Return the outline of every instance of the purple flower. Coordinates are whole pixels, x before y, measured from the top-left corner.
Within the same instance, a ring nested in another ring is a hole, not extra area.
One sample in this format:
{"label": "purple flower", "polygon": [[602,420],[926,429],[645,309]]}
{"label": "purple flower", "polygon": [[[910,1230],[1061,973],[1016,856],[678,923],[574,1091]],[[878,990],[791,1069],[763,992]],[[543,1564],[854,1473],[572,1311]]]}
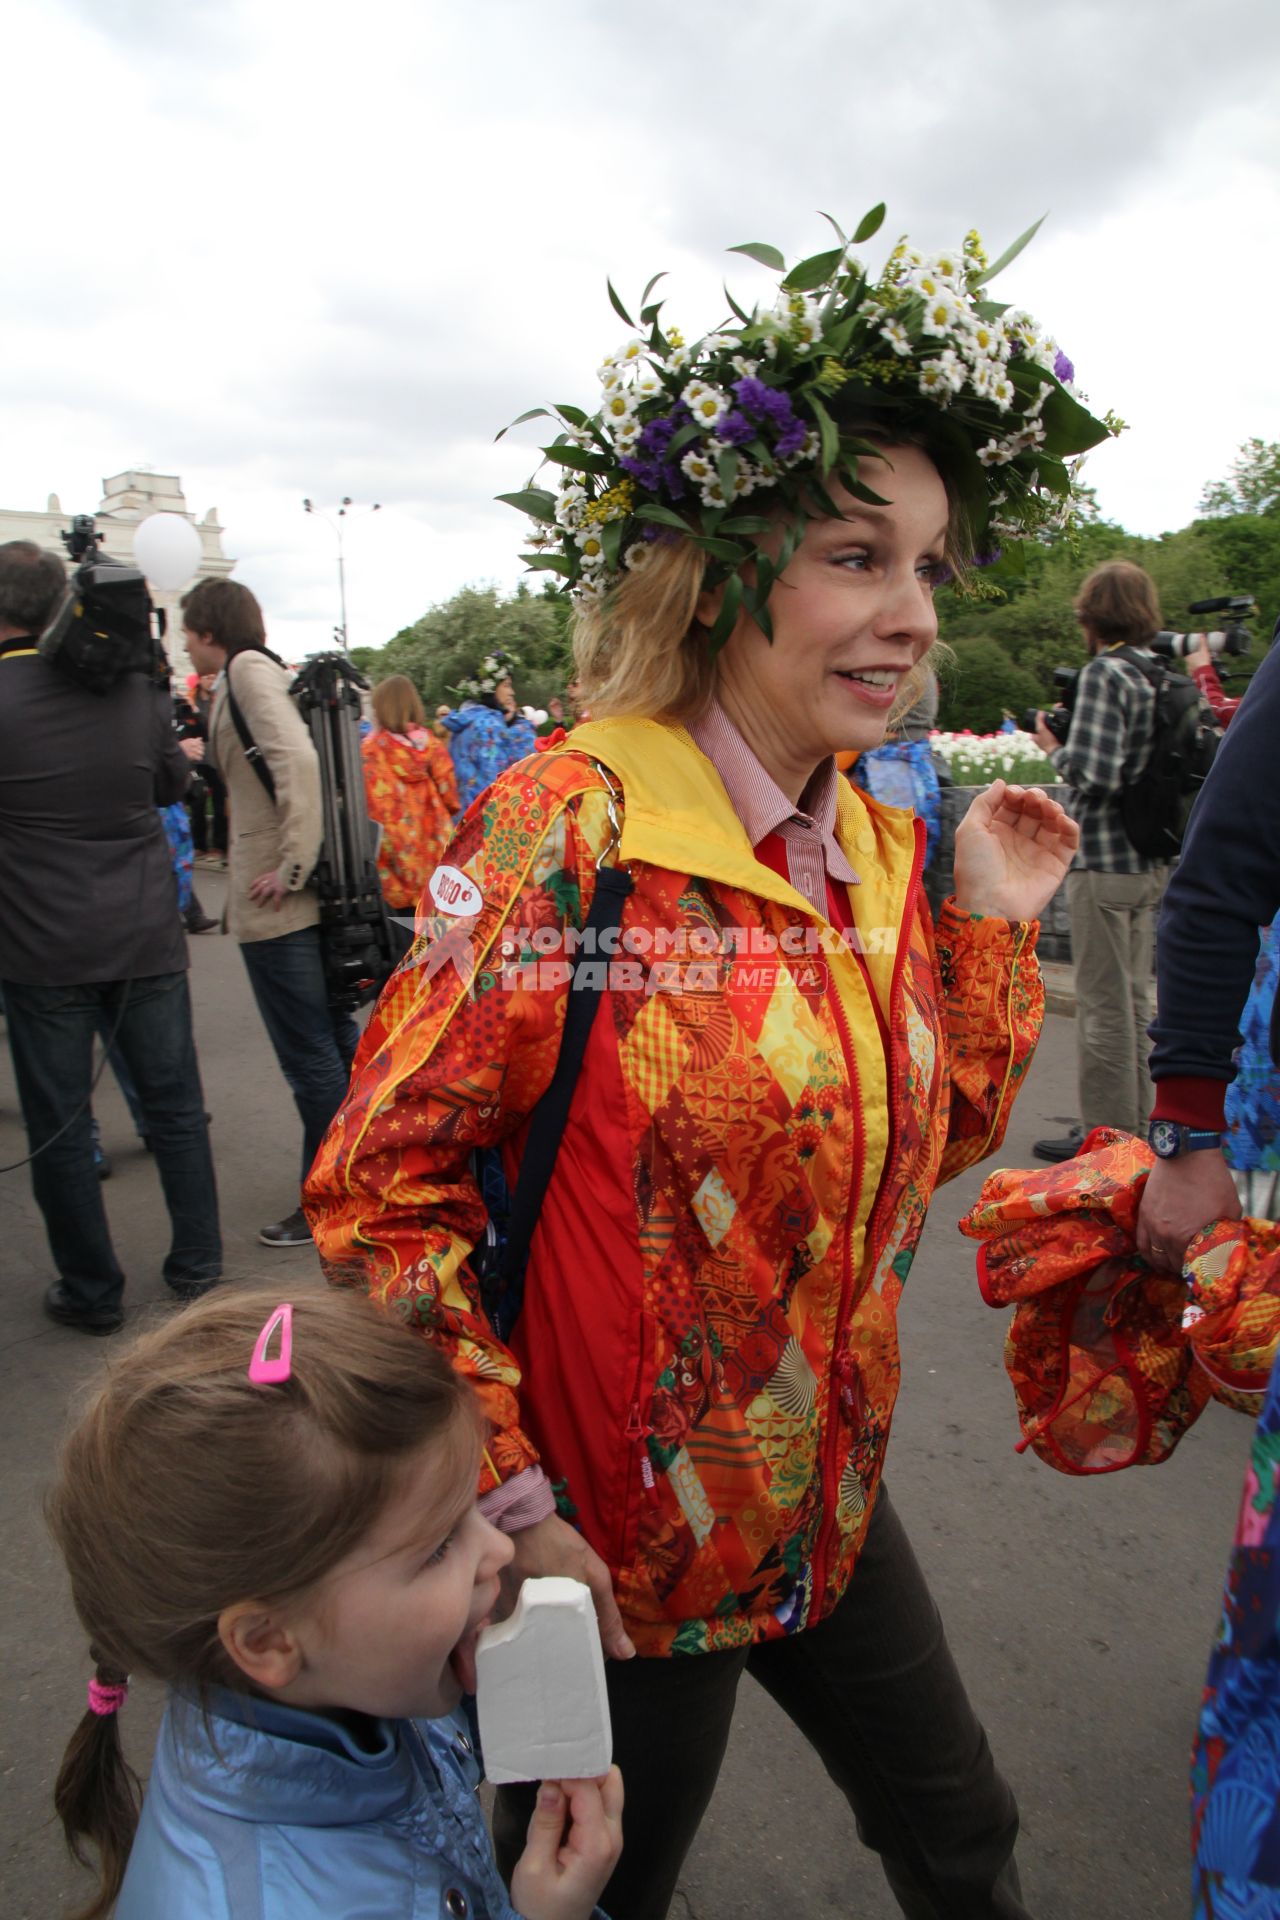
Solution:
{"label": "purple flower", "polygon": [[793,417],[778,437],[775,450],[780,458],[789,458],[801,450],[807,437],[807,430],[803,421]]}
{"label": "purple flower", "polygon": [[667,448],[677,429],[677,422],[672,415],[661,415],[649,421],[642,431],[639,440],[640,451],[645,454],[661,455]]}
{"label": "purple flower", "polygon": [[1059,350],[1056,355],[1053,370],[1057,379],[1064,384],[1072,382],[1074,378],[1074,367],[1072,362],[1065,353]]}
{"label": "purple flower", "polygon": [[741,412],[735,410],[727,413],[717,422],[714,430],[716,439],[723,444],[731,446],[741,446],[752,440],[756,435],[757,427]]}
{"label": "purple flower", "polygon": [[657,492],[661,486],[663,469],[657,459],[646,459],[636,456],[623,456],[619,462],[620,467],[635,479],[641,487],[651,492]]}
{"label": "purple flower", "polygon": [[759,378],[744,376],[735,383],[734,392],[742,408],[758,418],[766,415],[771,391]]}

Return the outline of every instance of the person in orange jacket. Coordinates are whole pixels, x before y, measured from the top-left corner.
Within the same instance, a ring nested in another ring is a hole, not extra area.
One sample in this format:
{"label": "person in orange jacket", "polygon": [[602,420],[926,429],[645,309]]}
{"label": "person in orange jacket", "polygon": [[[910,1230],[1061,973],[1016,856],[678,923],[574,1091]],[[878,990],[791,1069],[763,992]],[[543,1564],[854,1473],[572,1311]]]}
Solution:
{"label": "person in orange jacket", "polygon": [[[951,463],[962,406],[930,437],[940,338],[902,295],[883,318],[910,378],[876,421],[839,407],[832,361],[858,361],[857,278],[823,303],[783,293],[779,328],[841,316],[830,346],[780,333],[772,359],[734,333],[685,349],[655,341],[606,363],[592,455],[551,494],[522,494],[579,602],[574,657],[590,719],[558,746],[505,769],[462,818],[413,957],[388,984],[364,1038],[348,1099],[311,1171],[306,1203],[326,1274],[422,1329],[472,1380],[489,1422],[481,1505],[514,1538],[516,1575],[570,1575],[591,1586],[605,1650],[615,1751],[629,1794],[624,1855],[600,1901],[616,1920],[660,1920],[716,1782],[742,1674],[752,1673],[805,1733],[846,1796],[904,1911],[1026,1920],[1013,1859],[1017,1812],[958,1676],[924,1579],[880,1478],[899,1380],[896,1311],[934,1187],[998,1147],[1043,1017],[1035,919],[1066,873],[1078,831],[1047,793],[994,783],[957,830],[954,896],[934,927],[921,886],[924,827],[838,776],[835,753],[878,746],[937,635],[934,586],[985,537],[971,515],[985,499],[1006,529],[1045,530],[1024,453],[1046,474],[1039,422],[991,412],[998,462],[973,445],[962,491]],[[522,1308],[506,1343],[496,1333],[468,1258],[487,1231],[474,1150],[500,1148],[510,1185],[540,1127],[576,970],[591,966],[603,987],[526,1267]],[[1000,399],[1044,409],[1071,444],[1088,416],[1047,377]],[[514,1859],[530,1793],[501,1787],[494,1823],[500,1861]],[[608,875],[620,922],[595,953],[580,944]],[[716,494],[745,476],[753,488],[740,552]],[[758,585],[777,572],[765,633]],[[662,513],[614,524],[661,493]]]}
{"label": "person in orange jacket", "polygon": [[373,689],[373,707],[377,725],[361,745],[368,816],[382,828],[377,863],[386,903],[395,914],[412,911],[447,842],[459,799],[449,749],[427,731],[425,711],[416,687],[405,675],[392,675]]}

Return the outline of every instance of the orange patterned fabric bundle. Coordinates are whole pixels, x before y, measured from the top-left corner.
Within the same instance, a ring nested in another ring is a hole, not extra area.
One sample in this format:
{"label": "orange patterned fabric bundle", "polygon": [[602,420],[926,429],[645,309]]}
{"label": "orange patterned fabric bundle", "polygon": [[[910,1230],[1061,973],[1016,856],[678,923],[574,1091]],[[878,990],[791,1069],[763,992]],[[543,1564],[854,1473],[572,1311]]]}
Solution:
{"label": "orange patterned fabric bundle", "polygon": [[1005,1362],[1013,1383],[1025,1446],[1060,1471],[1081,1475],[1164,1461],[1213,1396],[1242,1410],[1256,1410],[1280,1341],[1280,1226],[1251,1220],[1216,1222],[1191,1242],[1183,1276],[1152,1269],[1135,1250],[1136,1219],[1153,1156],[1146,1144],[1127,1134],[1099,1128],[1076,1159],[1041,1171],[1001,1170],[990,1176],[960,1231],[984,1242],[978,1257],[979,1286],[989,1306],[1016,1306],[1006,1339]]}

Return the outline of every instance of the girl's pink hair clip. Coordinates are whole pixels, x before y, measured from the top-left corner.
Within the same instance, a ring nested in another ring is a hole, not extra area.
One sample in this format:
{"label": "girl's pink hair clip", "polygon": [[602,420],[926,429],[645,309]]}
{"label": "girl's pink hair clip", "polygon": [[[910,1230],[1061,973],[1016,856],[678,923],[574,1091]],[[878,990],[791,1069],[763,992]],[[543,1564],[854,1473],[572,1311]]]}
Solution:
{"label": "girl's pink hair clip", "polygon": [[[293,1303],[281,1303],[267,1320],[258,1339],[248,1370],[248,1378],[253,1385],[266,1386],[284,1383],[290,1378],[292,1359],[292,1329]],[[277,1327],[281,1331],[277,1358],[267,1358],[267,1348]]]}

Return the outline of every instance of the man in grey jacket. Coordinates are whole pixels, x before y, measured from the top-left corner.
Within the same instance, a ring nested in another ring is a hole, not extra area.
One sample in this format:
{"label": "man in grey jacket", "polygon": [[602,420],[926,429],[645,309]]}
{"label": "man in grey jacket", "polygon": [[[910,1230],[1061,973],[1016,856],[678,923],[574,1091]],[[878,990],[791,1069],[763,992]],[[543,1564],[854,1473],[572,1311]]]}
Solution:
{"label": "man in grey jacket", "polygon": [[103,1015],[136,1084],[171,1220],[172,1238],[163,1278],[180,1298],[193,1299],[221,1276],[221,1251],[215,1179],[191,1019],[186,948],[166,839],[156,808],[182,798],[191,775],[173,726],[170,697],[152,677],[123,672],[104,693],[91,692],[41,657],[34,642],[66,591],[63,562],[28,541],[0,545],[0,973],[11,1053],[29,1143],[33,1186],[59,1276],[45,1293],[45,1310],[58,1322],[89,1333],[109,1334],[121,1326],[124,1277],[111,1242],[92,1149],[90,1104],[95,1030]]}

